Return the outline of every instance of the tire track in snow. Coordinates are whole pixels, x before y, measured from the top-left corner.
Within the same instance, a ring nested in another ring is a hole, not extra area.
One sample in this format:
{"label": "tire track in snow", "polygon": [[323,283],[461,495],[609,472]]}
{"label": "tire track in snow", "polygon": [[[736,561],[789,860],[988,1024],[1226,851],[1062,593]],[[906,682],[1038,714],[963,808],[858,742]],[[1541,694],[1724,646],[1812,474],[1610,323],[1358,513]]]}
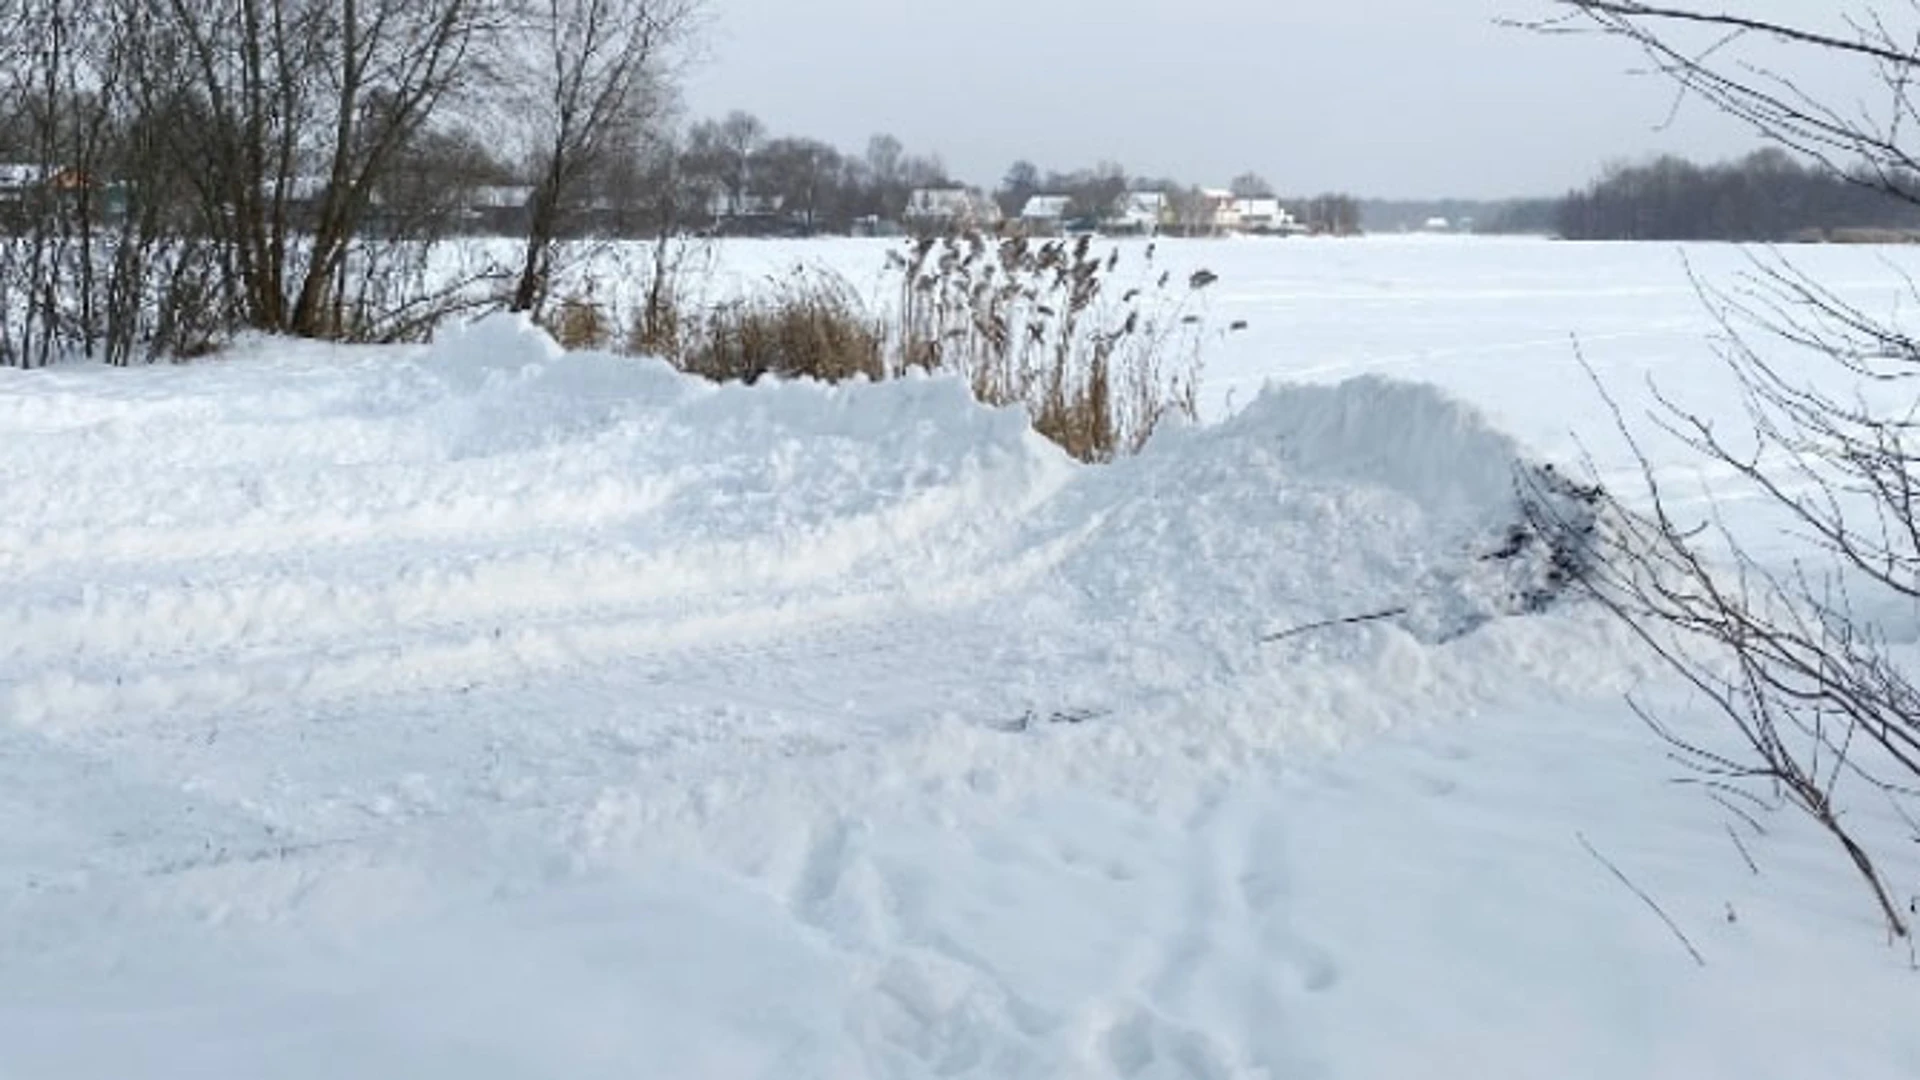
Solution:
{"label": "tire track in snow", "polygon": [[76,601],[32,601],[14,606],[0,627],[0,686],[16,721],[61,726],[134,712],[163,716],[203,714],[267,701],[275,711],[318,708],[397,693],[453,690],[659,655],[764,646],[789,636],[980,604],[1014,594],[1072,553],[1100,524],[1095,520],[1030,536],[1021,522],[1058,489],[1045,483],[981,514],[983,493],[971,482],[924,493],[830,526],[693,547],[625,550],[600,544],[563,557],[510,553],[466,562],[438,560],[369,586],[363,567],[259,568],[239,580],[219,576],[248,568],[219,565],[194,582],[91,588]]}
{"label": "tire track in snow", "polygon": [[[151,654],[186,656],[240,649],[286,648],[377,635],[386,627],[427,630],[618,614],[672,602],[687,606],[815,588],[831,591],[860,585],[860,578],[933,592],[930,582],[983,581],[993,561],[1021,562],[1012,513],[983,523],[967,519],[972,501],[942,493],[819,529],[665,549],[590,547],[565,555],[507,553],[465,561],[443,557],[370,585],[367,566],[349,563],[322,571],[281,566],[237,568],[214,562],[187,582],[154,581],[89,588],[76,598],[42,599],[0,608],[0,663],[26,663],[79,654],[119,660]],[[564,531],[565,521],[540,525]]]}
{"label": "tire track in snow", "polygon": [[[468,594],[483,601],[447,618],[354,620],[344,615],[341,631],[277,638],[273,632],[179,649],[145,648],[145,637],[124,649],[86,647],[83,662],[49,667],[31,652],[13,655],[18,675],[0,667],[0,687],[10,683],[8,716],[27,726],[66,730],[135,715],[166,723],[190,716],[232,712],[288,714],[413,693],[453,692],[616,664],[671,673],[709,665],[715,658],[782,652],[793,658],[820,657],[823,642],[873,655],[896,652],[939,631],[914,629],[925,620],[1015,595],[1077,549],[1087,534],[1083,527],[1000,557],[984,553],[971,564],[934,573],[912,561],[881,582],[853,582],[831,575],[808,591],[687,592],[664,606],[642,593],[629,603],[586,606],[533,596],[532,602],[503,602],[503,593],[485,589]],[[590,575],[569,582],[583,586],[597,579]]]}
{"label": "tire track in snow", "polygon": [[[128,568],[138,573],[181,563],[196,568],[225,566],[245,560],[268,560],[297,553],[304,562],[325,555],[367,557],[389,553],[404,555],[424,543],[488,550],[516,541],[575,536],[582,530],[601,531],[630,524],[656,512],[682,490],[678,480],[630,482],[607,476],[602,482],[569,489],[549,489],[519,501],[480,489],[418,501],[399,501],[385,513],[295,511],[282,515],[246,514],[220,525],[85,522],[30,530],[0,528],[0,573],[24,582],[36,575],[84,565],[96,578],[105,570]],[[166,516],[157,506],[149,516]]]}

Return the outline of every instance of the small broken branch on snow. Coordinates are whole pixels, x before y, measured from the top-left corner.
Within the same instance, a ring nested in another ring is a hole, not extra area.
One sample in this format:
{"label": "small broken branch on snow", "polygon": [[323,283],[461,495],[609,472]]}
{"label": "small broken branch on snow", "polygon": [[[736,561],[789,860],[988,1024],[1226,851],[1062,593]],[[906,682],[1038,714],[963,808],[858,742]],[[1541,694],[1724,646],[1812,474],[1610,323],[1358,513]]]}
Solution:
{"label": "small broken branch on snow", "polygon": [[1259,640],[1263,645],[1322,630],[1387,620],[1408,614],[1409,609],[1404,606],[1373,613],[1326,620],[1295,627],[1284,631],[1266,636]]}
{"label": "small broken branch on snow", "polygon": [[1589,854],[1604,867],[1628,889],[1654,911],[1686,949],[1698,966],[1703,968],[1707,966],[1706,960],[1678,925],[1654,899],[1630,880],[1619,867],[1602,855],[1588,840],[1584,834],[1576,833],[1576,837]]}

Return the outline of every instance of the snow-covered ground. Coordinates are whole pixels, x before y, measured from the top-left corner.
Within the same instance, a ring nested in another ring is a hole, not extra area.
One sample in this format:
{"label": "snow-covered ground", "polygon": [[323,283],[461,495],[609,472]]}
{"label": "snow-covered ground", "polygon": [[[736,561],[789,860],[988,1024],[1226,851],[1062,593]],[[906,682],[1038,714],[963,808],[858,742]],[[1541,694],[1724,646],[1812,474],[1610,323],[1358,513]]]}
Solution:
{"label": "snow-covered ground", "polygon": [[[1885,940],[1838,853],[1788,813],[1764,816],[1764,835],[1689,789],[1621,699],[1639,687],[1689,726],[1688,705],[1614,625],[1578,604],[1525,613],[1538,566],[1487,559],[1515,520],[1515,464],[1589,447],[1605,471],[1624,464],[1570,341],[1617,387],[1648,373],[1705,410],[1731,407],[1703,339],[1709,327],[1674,248],[1421,240],[1176,246],[1223,276],[1215,314],[1252,324],[1211,354],[1208,426],[1164,433],[1138,460],[1085,469],[943,380],[860,387],[706,387],[643,360],[561,353],[532,330],[496,319],[418,349],[352,350],[261,342],[186,369],[0,372],[0,1077],[483,1077],[1884,1078],[1920,1076],[1920,974]],[[1803,257],[1860,302],[1892,309],[1904,253],[1814,250]],[[853,278],[881,246],[735,245],[733,273],[825,256]],[[1586,845],[1652,895],[1707,960],[1704,967]],[[1403,608],[1405,615],[1262,643],[1262,637],[1316,621]],[[1690,249],[1695,272],[1726,275],[1741,263],[1733,248]],[[1890,867],[1903,893],[1920,891],[1920,865]]]}

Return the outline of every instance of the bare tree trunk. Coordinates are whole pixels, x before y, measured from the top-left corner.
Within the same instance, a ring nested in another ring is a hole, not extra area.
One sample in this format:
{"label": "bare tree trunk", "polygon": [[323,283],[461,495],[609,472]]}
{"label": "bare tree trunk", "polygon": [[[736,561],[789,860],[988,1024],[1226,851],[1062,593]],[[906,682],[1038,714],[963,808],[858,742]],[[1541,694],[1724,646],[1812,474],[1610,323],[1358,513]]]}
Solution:
{"label": "bare tree trunk", "polygon": [[535,188],[520,271],[508,307],[538,315],[551,292],[556,246],[590,198],[590,182],[623,157],[636,155],[649,127],[660,120],[666,107],[665,87],[682,46],[695,28],[702,0],[532,0],[524,14],[527,36],[538,42],[522,75],[530,94],[523,107],[531,135],[533,163],[540,179]]}

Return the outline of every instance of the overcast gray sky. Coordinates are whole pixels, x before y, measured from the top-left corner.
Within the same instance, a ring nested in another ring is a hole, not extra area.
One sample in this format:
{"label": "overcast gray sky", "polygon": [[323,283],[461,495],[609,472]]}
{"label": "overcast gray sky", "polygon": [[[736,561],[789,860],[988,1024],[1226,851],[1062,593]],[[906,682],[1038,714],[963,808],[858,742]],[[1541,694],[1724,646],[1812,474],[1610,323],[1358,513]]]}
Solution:
{"label": "overcast gray sky", "polygon": [[1694,105],[1661,133],[1672,91],[1655,80],[1629,76],[1639,56],[1616,41],[1540,37],[1494,24],[1499,16],[1539,15],[1543,0],[710,0],[715,19],[706,60],[690,74],[687,103],[698,116],[739,108],[758,114],[774,132],[815,136],[856,151],[874,131],[892,132],[916,152],[939,152],[957,178],[991,187],[1017,157],[1058,169],[1116,159],[1133,172],[1222,185],[1237,172],[1255,168],[1289,194],[1336,189],[1387,196],[1552,194],[1585,181],[1605,160],[1669,149],[1716,157],[1751,149],[1752,135]]}

